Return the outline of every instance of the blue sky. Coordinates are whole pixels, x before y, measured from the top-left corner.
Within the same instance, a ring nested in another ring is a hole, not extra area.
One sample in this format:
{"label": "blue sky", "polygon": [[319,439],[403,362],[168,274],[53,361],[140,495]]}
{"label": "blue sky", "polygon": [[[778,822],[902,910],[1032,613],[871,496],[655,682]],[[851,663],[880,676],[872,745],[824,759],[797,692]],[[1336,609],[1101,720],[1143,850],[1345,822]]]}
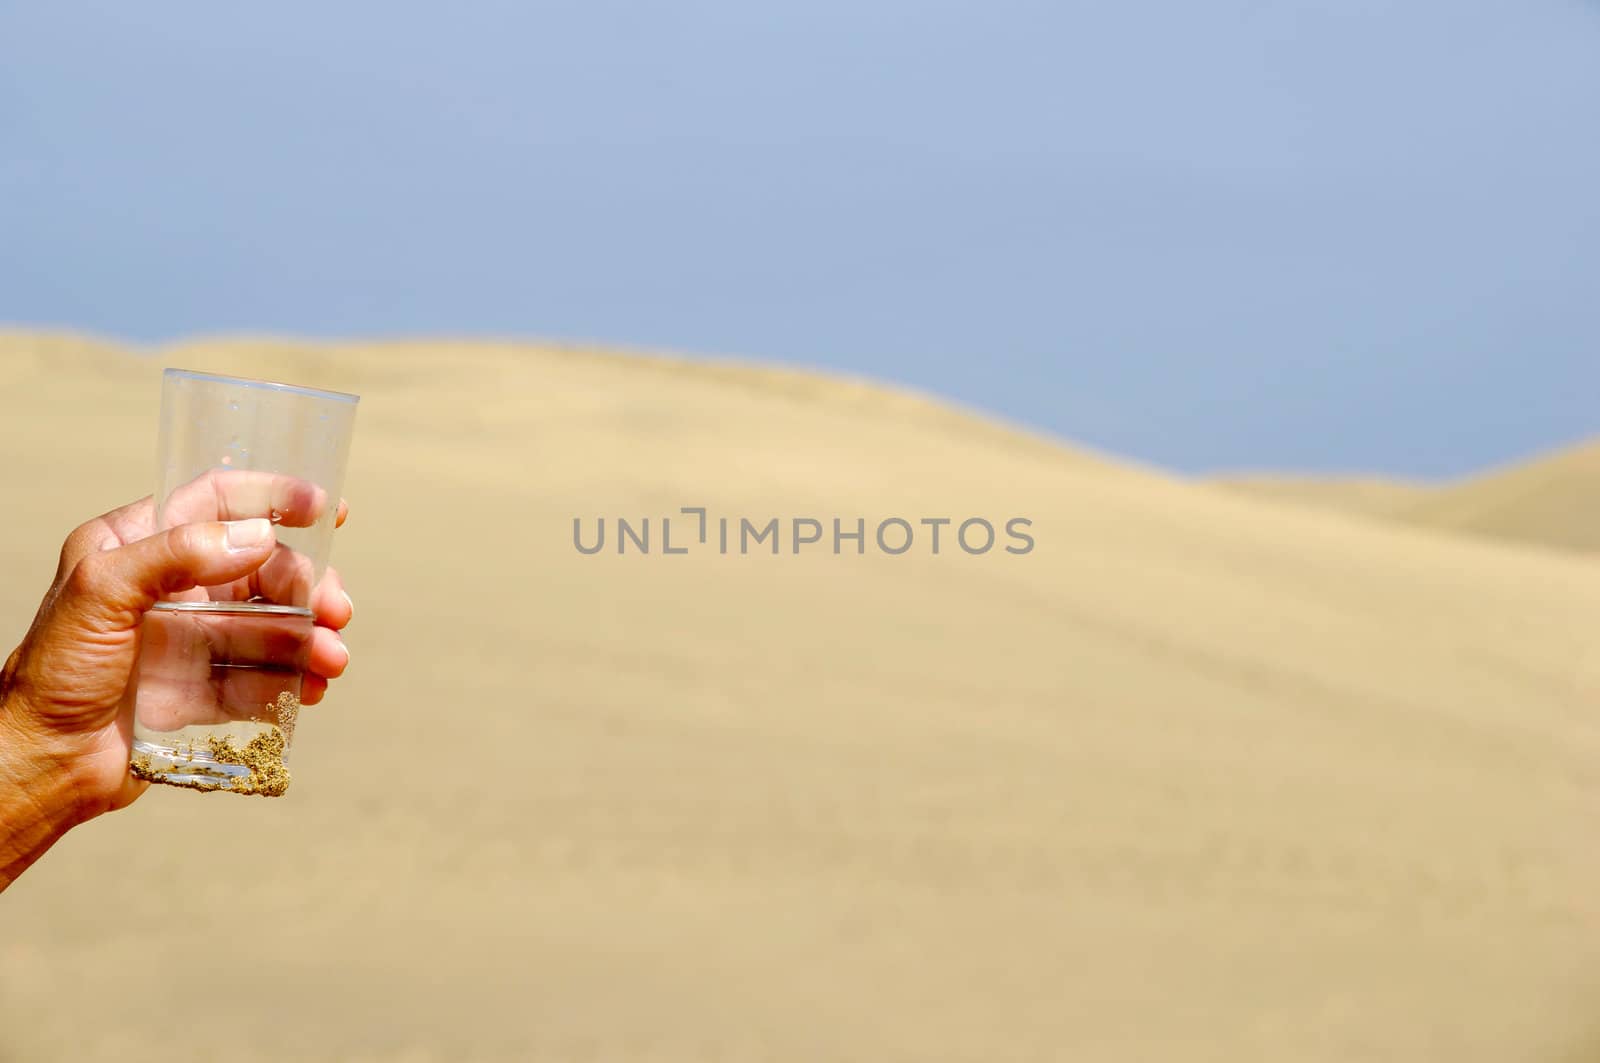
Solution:
{"label": "blue sky", "polygon": [[0,5],[0,322],[65,325],[142,341],[236,330],[318,335],[474,334],[587,339],[834,367],[912,384],[1108,450],[1185,470],[1268,467],[1455,474],[1600,431],[1600,4],[1583,0],[1063,0],[584,3],[336,4],[151,3]]}

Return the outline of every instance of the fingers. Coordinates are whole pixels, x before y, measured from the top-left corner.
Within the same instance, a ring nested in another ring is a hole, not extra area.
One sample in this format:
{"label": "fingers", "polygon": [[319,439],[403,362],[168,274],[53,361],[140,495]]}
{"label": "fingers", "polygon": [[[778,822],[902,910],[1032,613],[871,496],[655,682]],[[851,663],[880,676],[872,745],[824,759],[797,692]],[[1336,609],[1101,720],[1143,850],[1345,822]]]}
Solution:
{"label": "fingers", "polygon": [[353,617],[353,603],[343,586],[341,577],[335,568],[329,566],[312,596],[311,606],[319,625],[338,631],[346,627]]}
{"label": "fingers", "polygon": [[309,672],[325,679],[335,679],[342,675],[348,666],[350,655],[347,646],[337,633],[327,628],[317,626],[312,633],[308,662]]}
{"label": "fingers", "polygon": [[228,522],[209,522],[183,525],[118,548],[86,554],[78,561],[67,578],[58,602],[63,611],[92,632],[131,631],[139,625],[142,615],[162,596],[201,586],[222,585],[258,569],[274,551],[275,537],[270,521],[258,518]]}
{"label": "fingers", "polygon": [[326,508],[327,494],[321,487],[309,481],[285,475],[249,470],[213,469],[174,490],[163,508],[163,524],[170,526],[196,521],[243,519],[253,517],[266,517],[286,526],[305,527],[316,523]]}
{"label": "fingers", "polygon": [[310,605],[312,592],[313,569],[310,559],[304,554],[280,545],[251,578],[251,592],[273,603],[304,608]]}
{"label": "fingers", "polygon": [[[227,520],[279,516],[278,523],[293,527],[309,526],[319,519],[325,502],[323,490],[305,481],[269,473],[226,469],[210,472],[175,491],[165,508],[171,525],[196,521]],[[84,557],[145,538],[155,530],[154,498],[147,496],[81,524],[65,539],[56,578],[63,581]],[[335,527],[342,527],[349,515],[348,501],[341,499],[336,510]],[[290,602],[290,594],[267,593],[273,600]],[[333,626],[342,628],[347,619]],[[244,583],[239,590],[249,593]]]}
{"label": "fingers", "polygon": [[317,675],[309,673],[303,678],[300,699],[302,705],[315,705],[321,702],[327,690],[328,681]]}
{"label": "fingers", "polygon": [[[213,470],[174,491],[165,508],[168,526],[196,521],[231,520],[279,515],[279,523],[294,527],[309,526],[320,518],[326,497],[322,489],[306,481],[271,473],[221,469]],[[64,578],[83,557],[141,539],[151,534],[155,527],[153,497],[147,496],[86,522],[69,534],[61,553],[58,578]],[[341,499],[336,510],[335,527],[342,527],[350,514],[347,500]]]}
{"label": "fingers", "polygon": [[353,604],[336,569],[329,567],[314,592],[312,602],[316,618],[306,672],[303,678],[301,700],[304,705],[315,705],[323,699],[330,680],[340,677],[348,666],[350,658],[349,649],[338,632],[348,625],[353,615]]}

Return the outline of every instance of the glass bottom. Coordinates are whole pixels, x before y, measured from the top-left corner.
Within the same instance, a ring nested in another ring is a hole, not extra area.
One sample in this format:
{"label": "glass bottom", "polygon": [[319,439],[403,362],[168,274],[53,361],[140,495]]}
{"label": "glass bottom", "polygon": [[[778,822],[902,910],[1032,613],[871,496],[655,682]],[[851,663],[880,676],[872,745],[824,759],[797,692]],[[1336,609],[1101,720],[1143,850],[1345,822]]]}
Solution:
{"label": "glass bottom", "polygon": [[242,721],[223,725],[197,725],[162,734],[147,733],[134,739],[130,768],[132,775],[150,782],[199,790],[265,796],[281,796],[287,789],[291,778],[284,761],[285,747],[283,731],[273,723]]}

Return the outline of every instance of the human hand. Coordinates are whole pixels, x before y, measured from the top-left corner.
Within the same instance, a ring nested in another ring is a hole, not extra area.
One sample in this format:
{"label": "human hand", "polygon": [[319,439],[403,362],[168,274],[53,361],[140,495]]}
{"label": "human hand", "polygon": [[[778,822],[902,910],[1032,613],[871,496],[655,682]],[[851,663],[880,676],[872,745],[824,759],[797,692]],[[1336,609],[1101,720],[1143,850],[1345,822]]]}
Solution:
{"label": "human hand", "polygon": [[[282,525],[307,526],[321,518],[326,503],[319,490],[301,482],[254,473],[220,471],[173,493],[184,498],[180,517],[169,505],[168,518],[192,521],[156,534],[153,501],[147,498],[80,525],[65,541],[55,579],[26,637],[0,672],[0,889],[72,825],[133,802],[148,786],[127,773],[132,743],[132,677],[144,613],[161,597],[280,598],[305,579],[303,558],[277,543],[272,520],[255,514],[270,512]],[[348,664],[348,653],[338,633],[351,619],[352,606],[335,569],[307,592],[316,621],[301,696],[302,704],[315,704]],[[348,512],[341,501],[334,522],[342,525]]]}

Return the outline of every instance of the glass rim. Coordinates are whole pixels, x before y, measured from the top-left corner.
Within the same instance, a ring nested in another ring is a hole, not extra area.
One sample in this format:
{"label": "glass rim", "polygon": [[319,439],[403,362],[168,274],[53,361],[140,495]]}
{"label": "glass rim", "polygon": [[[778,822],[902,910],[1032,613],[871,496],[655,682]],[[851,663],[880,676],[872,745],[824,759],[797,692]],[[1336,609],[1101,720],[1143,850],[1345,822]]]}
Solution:
{"label": "glass rim", "polygon": [[360,396],[355,394],[251,378],[233,376],[179,368],[165,368],[164,379],[188,379],[284,392],[351,404],[359,404]]}

